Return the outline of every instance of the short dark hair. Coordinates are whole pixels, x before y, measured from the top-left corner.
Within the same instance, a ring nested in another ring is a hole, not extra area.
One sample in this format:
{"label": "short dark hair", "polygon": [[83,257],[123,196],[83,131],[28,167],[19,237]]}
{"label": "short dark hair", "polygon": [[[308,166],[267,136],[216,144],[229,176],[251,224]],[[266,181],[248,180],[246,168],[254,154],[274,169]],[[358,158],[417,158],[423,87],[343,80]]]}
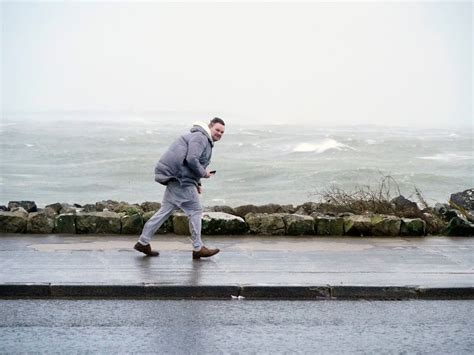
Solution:
{"label": "short dark hair", "polygon": [[210,122],[210,126],[212,126],[217,123],[221,124],[221,125],[225,126],[225,122],[220,118],[218,117],[213,118]]}

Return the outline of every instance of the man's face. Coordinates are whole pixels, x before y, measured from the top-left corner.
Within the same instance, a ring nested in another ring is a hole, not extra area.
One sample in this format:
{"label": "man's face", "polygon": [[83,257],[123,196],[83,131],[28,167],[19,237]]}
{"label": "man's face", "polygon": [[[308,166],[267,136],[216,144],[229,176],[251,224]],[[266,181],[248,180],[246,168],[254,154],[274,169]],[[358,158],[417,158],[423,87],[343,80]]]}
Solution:
{"label": "man's face", "polygon": [[217,141],[219,141],[224,133],[225,129],[225,126],[219,123],[216,123],[210,127],[211,135],[212,138],[214,142]]}

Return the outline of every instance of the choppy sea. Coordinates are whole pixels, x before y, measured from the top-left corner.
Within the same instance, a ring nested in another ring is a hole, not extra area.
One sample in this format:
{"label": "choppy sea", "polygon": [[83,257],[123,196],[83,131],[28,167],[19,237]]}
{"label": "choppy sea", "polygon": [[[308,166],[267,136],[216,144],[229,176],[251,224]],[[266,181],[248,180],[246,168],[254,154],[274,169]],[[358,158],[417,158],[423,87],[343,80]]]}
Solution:
{"label": "choppy sea", "polygon": [[[210,168],[218,171],[214,178],[203,180],[204,190],[202,201],[204,206],[278,203],[283,204],[298,204],[308,201],[319,201],[319,193],[334,186],[350,191],[358,186],[379,186],[383,176],[391,176],[397,183],[402,195],[415,199],[415,188],[419,189],[429,204],[449,201],[450,194],[474,187],[473,129],[441,129],[376,126],[321,126],[316,122],[310,125],[256,125],[244,125],[228,121],[223,139],[215,145]],[[1,205],[13,200],[34,200],[39,207],[53,202],[88,203],[110,199],[129,202],[160,201],[165,188],[153,181],[154,165],[169,144],[180,134],[187,132],[194,121],[190,118],[146,115],[52,114],[5,114],[0,125],[0,179]]]}

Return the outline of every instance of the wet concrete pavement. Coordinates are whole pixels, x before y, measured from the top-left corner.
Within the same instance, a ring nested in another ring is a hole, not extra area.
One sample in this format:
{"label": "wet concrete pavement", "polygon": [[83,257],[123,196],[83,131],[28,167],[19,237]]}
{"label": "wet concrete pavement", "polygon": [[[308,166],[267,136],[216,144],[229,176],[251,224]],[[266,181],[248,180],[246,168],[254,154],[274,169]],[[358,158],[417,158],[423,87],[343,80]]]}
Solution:
{"label": "wet concrete pavement", "polygon": [[154,259],[132,250],[137,236],[84,236],[0,234],[0,297],[36,296],[41,297],[101,297],[157,297],[186,298],[190,297],[227,298],[234,294],[252,298],[407,298],[474,298],[474,238],[431,237],[415,238],[276,237],[228,236],[205,237],[208,246],[220,247],[221,253],[209,259],[192,260],[190,243],[187,237],[172,235],[157,235],[151,245],[162,253]]}

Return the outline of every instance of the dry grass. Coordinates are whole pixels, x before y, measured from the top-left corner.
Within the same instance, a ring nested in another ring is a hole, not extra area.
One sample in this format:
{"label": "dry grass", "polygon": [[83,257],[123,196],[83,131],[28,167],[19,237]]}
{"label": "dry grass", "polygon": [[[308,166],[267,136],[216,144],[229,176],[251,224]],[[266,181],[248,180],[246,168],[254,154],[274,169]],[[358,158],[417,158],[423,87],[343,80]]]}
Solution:
{"label": "dry grass", "polygon": [[397,182],[390,176],[384,176],[375,188],[369,185],[357,186],[353,191],[348,191],[334,185],[327,189],[316,193],[323,205],[332,212],[338,213],[343,212],[351,212],[357,214],[369,213],[393,214],[397,211],[395,205],[390,202],[394,197],[400,196],[400,192]]}
{"label": "dry grass", "polygon": [[389,176],[382,176],[381,180],[375,187],[367,185],[361,186],[357,186],[353,191],[347,191],[336,186],[332,186],[327,189],[314,194],[320,198],[319,211],[325,213],[337,213],[350,212],[356,214],[364,214],[368,213],[394,215],[399,217],[410,218],[422,218],[427,224],[427,229],[430,234],[437,234],[447,225],[444,221],[434,213],[427,203],[420,190],[415,187],[415,193],[409,196],[409,199],[415,196],[423,210],[410,204],[399,206],[391,202],[395,198],[401,195],[399,185],[393,177]]}

